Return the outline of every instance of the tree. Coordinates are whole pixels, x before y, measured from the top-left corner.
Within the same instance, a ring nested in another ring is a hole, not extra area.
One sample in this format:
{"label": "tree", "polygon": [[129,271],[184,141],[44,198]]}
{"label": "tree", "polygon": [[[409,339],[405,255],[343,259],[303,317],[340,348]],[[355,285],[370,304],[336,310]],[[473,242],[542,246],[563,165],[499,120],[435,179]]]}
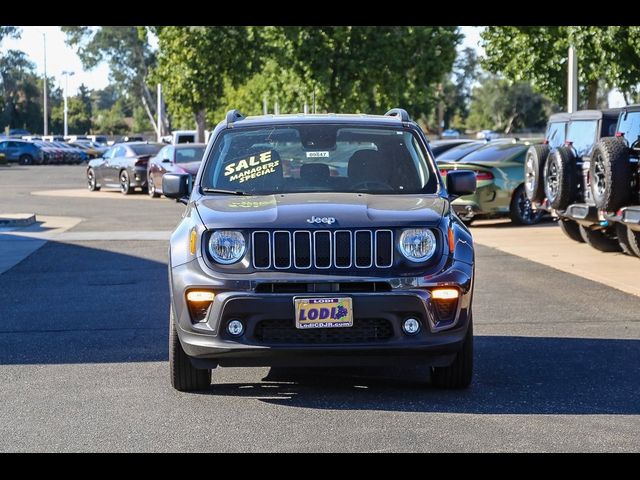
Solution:
{"label": "tree", "polygon": [[159,50],[158,55],[158,63],[154,76],[162,85],[169,111],[178,115],[190,114],[196,123],[198,141],[204,141],[204,134],[207,112],[215,111],[221,104],[225,85],[235,85],[248,78],[256,68],[258,45],[250,29],[246,27],[204,27],[165,26],[157,28]]}
{"label": "tree", "polygon": [[460,52],[453,66],[453,70],[451,74],[444,84],[442,99],[444,103],[444,128],[450,128],[454,122],[456,127],[461,128],[468,117],[473,85],[480,75],[479,64],[479,59],[475,49],[467,47]]}
{"label": "tree", "polygon": [[140,100],[154,131],[157,126],[154,119],[155,107],[155,100],[147,83],[149,72],[154,66],[156,62],[155,55],[149,45],[147,28],[140,26],[101,26],[96,28],[84,26],[61,26],[62,31],[67,35],[66,43],[75,48],[85,69],[91,69],[106,59],[109,63],[111,77],[120,90],[121,94],[127,94]]}
{"label": "tree", "polygon": [[581,85],[581,97],[586,99],[586,108],[597,108],[598,84],[602,78],[608,88],[616,87],[625,92],[636,93],[640,70],[640,27],[611,26],[494,26],[485,28],[481,35],[486,55],[482,65],[489,71],[502,74],[512,81],[530,81],[536,89],[546,94],[559,103],[566,103],[567,61],[568,49],[571,44],[576,47],[579,69],[579,81]]}
{"label": "tree", "polygon": [[392,107],[401,106],[409,110],[416,118],[427,114],[432,110],[435,100],[434,87],[451,69],[455,56],[455,49],[461,38],[457,27],[360,27],[341,26],[333,27],[263,27],[262,36],[272,57],[282,66],[290,66],[308,88],[304,98],[310,99],[314,89],[320,109],[337,112],[355,112],[382,113]]}
{"label": "tree", "polygon": [[547,118],[554,106],[547,98],[538,93],[534,92],[530,84],[525,82],[518,82],[513,84],[507,80],[494,76],[486,76],[481,84],[473,89],[472,98],[468,120],[468,127],[475,129],[493,129],[508,134],[517,130],[530,129],[540,129],[544,127]]}

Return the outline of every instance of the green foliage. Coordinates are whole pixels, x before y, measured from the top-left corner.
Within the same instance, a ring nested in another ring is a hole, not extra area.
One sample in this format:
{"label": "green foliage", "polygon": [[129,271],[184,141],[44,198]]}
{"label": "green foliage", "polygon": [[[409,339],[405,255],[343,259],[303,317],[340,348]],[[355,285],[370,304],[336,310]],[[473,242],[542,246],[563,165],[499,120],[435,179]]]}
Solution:
{"label": "green foliage", "polygon": [[257,47],[255,39],[247,27],[203,27],[165,26],[157,28],[159,48],[158,63],[154,76],[162,85],[169,111],[179,116],[189,113],[195,116],[199,131],[203,134],[206,111],[214,111],[220,106],[226,84],[235,85],[249,76],[254,66],[254,52]]}
{"label": "green foliage", "polygon": [[494,76],[486,76],[481,84],[473,89],[469,115],[467,121],[467,126],[474,130],[489,129],[510,133],[520,130],[543,129],[548,115],[552,112],[555,106],[545,97],[538,93],[534,92],[530,84],[526,82],[518,82],[513,84],[507,80]]}
{"label": "green foliage", "polygon": [[576,48],[579,67],[579,82],[581,86],[581,97],[587,101],[579,102],[591,108],[596,107],[598,82],[603,80],[608,88],[618,87],[621,91],[636,94],[640,69],[640,26],[492,26],[485,28],[481,35],[486,55],[482,65],[489,71],[502,74],[513,81],[530,81],[537,90],[543,92],[559,103],[566,103],[567,53],[569,45],[573,44]]}
{"label": "green foliage", "polygon": [[122,135],[130,132],[130,129],[128,125],[125,121],[124,108],[124,100],[119,98],[109,110],[100,110],[94,117],[94,125],[92,131],[97,133],[101,133],[109,135]]}
{"label": "green foliage", "polygon": [[480,73],[479,64],[479,59],[475,50],[468,47],[461,51],[454,63],[452,75],[446,81],[443,86],[442,99],[445,105],[444,114],[444,128],[454,128],[463,129],[465,126],[466,119],[469,114],[469,105],[471,100],[472,88]]}
{"label": "green foliage", "polygon": [[[309,99],[315,87],[318,111],[383,113],[391,107],[403,106],[416,118],[428,114],[434,106],[434,87],[451,69],[455,56],[455,49],[461,38],[457,27],[358,27],[340,26],[336,27],[264,27],[260,29],[260,35],[266,46],[266,52],[280,65],[290,67],[308,89],[305,96]],[[304,103],[302,98],[296,104]]]}

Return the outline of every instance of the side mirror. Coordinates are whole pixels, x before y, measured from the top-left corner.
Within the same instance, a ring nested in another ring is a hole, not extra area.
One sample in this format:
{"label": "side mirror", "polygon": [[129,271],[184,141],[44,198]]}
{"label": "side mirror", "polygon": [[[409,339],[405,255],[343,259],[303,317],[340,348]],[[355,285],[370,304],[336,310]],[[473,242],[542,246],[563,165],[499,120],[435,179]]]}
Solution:
{"label": "side mirror", "polygon": [[475,172],[468,170],[451,170],[447,172],[446,178],[447,190],[450,200],[458,197],[475,193],[476,189],[476,176]]}
{"label": "side mirror", "polygon": [[162,192],[166,197],[175,199],[180,202],[186,204],[188,203],[188,199],[191,193],[192,186],[191,183],[191,174],[178,174],[168,173],[162,176]]}

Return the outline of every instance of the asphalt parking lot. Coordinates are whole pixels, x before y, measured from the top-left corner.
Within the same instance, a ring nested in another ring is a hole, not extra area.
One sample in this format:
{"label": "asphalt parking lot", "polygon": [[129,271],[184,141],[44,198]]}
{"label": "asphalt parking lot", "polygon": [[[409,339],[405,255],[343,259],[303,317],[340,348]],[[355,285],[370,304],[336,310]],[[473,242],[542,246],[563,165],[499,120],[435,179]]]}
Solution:
{"label": "asphalt parking lot", "polygon": [[[0,213],[33,212],[59,226],[60,234],[48,236],[46,222],[34,228],[34,236],[43,235],[42,246],[0,276],[0,451],[329,451],[333,452],[424,451],[637,451],[640,444],[640,332],[639,297],[583,275],[557,269],[517,252],[508,253],[495,242],[495,229],[513,232],[513,226],[476,227],[486,245],[477,245],[477,281],[474,302],[476,365],[472,387],[463,392],[435,390],[428,385],[425,370],[371,369],[307,370],[255,368],[230,368],[213,370],[214,383],[208,393],[186,394],[172,390],[168,374],[168,290],[166,270],[167,234],[178,222],[184,206],[165,199],[151,200],[141,193],[128,198],[103,192],[84,194],[83,166],[0,167]],[[26,241],[18,231],[0,231],[0,257],[13,243]],[[640,261],[629,258],[629,268],[640,270]],[[61,217],[77,219],[64,223]]]}

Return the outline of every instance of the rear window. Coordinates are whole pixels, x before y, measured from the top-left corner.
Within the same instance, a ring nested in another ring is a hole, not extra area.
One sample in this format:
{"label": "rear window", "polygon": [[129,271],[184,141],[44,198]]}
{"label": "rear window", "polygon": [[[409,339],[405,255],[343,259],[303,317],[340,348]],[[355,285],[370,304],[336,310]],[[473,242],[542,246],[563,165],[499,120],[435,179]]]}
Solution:
{"label": "rear window", "polygon": [[528,146],[527,145],[507,143],[503,143],[499,144],[489,144],[471,153],[462,159],[463,162],[478,163],[487,163],[505,161],[527,150]]}
{"label": "rear window", "polygon": [[557,148],[563,145],[565,141],[566,133],[566,122],[553,122],[548,125],[547,130],[545,137],[548,143],[551,148]]}
{"label": "rear window", "polygon": [[572,144],[576,151],[578,156],[581,156],[589,154],[595,143],[598,130],[598,120],[581,120],[579,121],[573,121],[569,124],[567,134],[567,140],[572,142]]}
{"label": "rear window", "polygon": [[483,141],[481,142],[476,142],[466,143],[458,146],[446,151],[441,154],[436,156],[436,160],[446,162],[457,161],[461,159],[472,152],[477,150],[487,143]]}
{"label": "rear window", "polygon": [[161,144],[146,144],[142,145],[127,145],[137,155],[154,155],[158,153],[165,145]]}
{"label": "rear window", "polygon": [[175,153],[175,163],[185,163],[196,162],[201,161],[203,156],[205,147],[181,148],[176,148]]}
{"label": "rear window", "polygon": [[636,141],[640,136],[640,112],[630,112],[626,114],[626,119],[624,113],[620,118],[617,128],[617,131],[623,133],[625,139],[632,143]]}

